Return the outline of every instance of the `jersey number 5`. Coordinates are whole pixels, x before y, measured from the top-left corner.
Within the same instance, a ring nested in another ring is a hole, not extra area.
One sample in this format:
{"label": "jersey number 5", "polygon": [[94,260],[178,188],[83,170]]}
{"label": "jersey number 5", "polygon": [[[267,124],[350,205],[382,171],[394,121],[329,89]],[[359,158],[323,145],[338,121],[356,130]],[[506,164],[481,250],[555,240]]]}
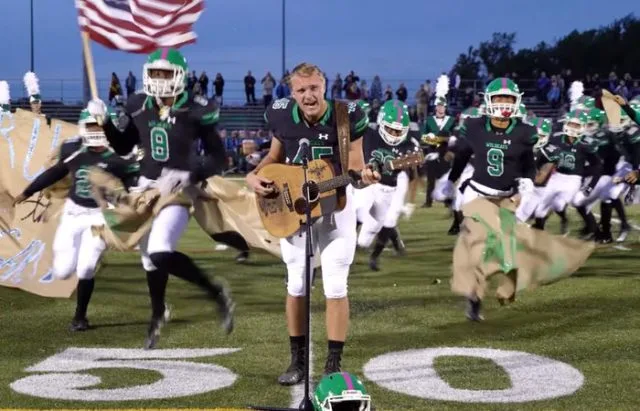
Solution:
{"label": "jersey number 5", "polygon": [[[311,146],[311,152],[312,160],[316,160],[324,158],[333,156],[333,148],[324,146]],[[292,164],[302,164],[302,153],[300,148],[293,159]]]}
{"label": "jersey number 5", "polygon": [[169,158],[169,140],[167,131],[163,128],[157,127],[153,127],[150,132],[151,146],[151,157],[156,161],[162,162],[166,162]]}
{"label": "jersey number 5", "polygon": [[487,170],[488,174],[493,177],[500,177],[504,172],[504,152],[500,149],[494,148],[490,148],[487,153],[487,161],[488,165]]}

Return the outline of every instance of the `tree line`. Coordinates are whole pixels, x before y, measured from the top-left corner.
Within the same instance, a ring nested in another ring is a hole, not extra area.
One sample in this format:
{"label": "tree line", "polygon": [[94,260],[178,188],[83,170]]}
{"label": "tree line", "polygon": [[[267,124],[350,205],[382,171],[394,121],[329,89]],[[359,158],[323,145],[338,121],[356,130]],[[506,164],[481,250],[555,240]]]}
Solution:
{"label": "tree line", "polygon": [[587,75],[594,74],[608,76],[610,72],[616,72],[619,77],[629,72],[633,78],[640,78],[640,19],[630,14],[606,26],[581,32],[575,30],[551,44],[543,41],[532,48],[524,48],[514,51],[517,40],[516,33],[494,32],[491,39],[483,42],[476,46],[469,46],[466,52],[458,56],[454,69],[462,78],[473,79],[492,73],[495,77],[511,75],[515,73],[521,78],[536,78],[539,72],[558,73],[570,68],[576,78],[582,78]]}

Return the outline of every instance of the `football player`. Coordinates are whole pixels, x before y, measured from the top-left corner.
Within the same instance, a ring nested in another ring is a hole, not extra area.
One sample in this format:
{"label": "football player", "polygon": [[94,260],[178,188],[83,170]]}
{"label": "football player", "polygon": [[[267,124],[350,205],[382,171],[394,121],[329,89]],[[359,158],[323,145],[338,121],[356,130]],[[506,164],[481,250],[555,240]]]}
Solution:
{"label": "football player", "polygon": [[[536,173],[533,151],[533,147],[537,139],[537,131],[535,127],[526,124],[515,118],[522,96],[515,82],[507,78],[497,78],[488,84],[484,92],[485,115],[479,118],[467,118],[459,130],[455,146],[455,159],[443,193],[451,199],[454,191],[454,183],[459,179],[472,155],[474,156],[474,170],[470,178],[463,183],[460,189],[462,193],[462,205],[481,197],[508,198],[519,192],[525,194],[533,191],[533,179]],[[468,303],[467,318],[474,321],[481,321],[480,311],[481,301],[478,295],[467,295]]]}
{"label": "football player", "polygon": [[[620,232],[616,242],[623,242],[631,231],[631,227],[626,217],[626,212],[621,197],[625,197],[633,188],[624,178],[629,174],[633,175],[632,170],[637,170],[640,164],[640,127],[632,122],[628,114],[623,108],[621,114],[622,123],[618,125],[609,125],[608,130],[611,134],[616,146],[623,158],[620,162],[614,166],[614,173],[604,191],[604,195],[601,204],[601,223],[602,233],[601,242],[607,243],[612,241],[611,232],[611,220],[612,210],[616,210],[620,220]],[[636,107],[640,112],[640,103],[636,104],[632,101],[629,106]]]}
{"label": "football player", "polygon": [[[145,155],[141,160],[141,175],[138,185],[139,190],[155,187],[164,195],[175,192],[219,172],[225,165],[225,150],[216,128],[219,116],[219,109],[216,103],[201,96],[194,96],[186,89],[188,68],[186,59],[177,49],[163,48],[151,53],[143,68],[143,92],[129,97],[124,111],[127,117],[125,130],[119,129],[112,121],[105,121],[104,128],[109,142],[118,154],[127,155],[137,145]],[[160,331],[166,320],[165,291],[169,273],[196,285],[204,290],[217,307],[224,331],[228,333],[232,332],[234,304],[227,289],[219,282],[209,280],[207,274],[188,256],[176,250],[177,243],[187,228],[190,216],[189,207],[178,205],[167,205],[155,217],[150,231],[140,242],[142,264],[146,274],[151,303],[152,313],[144,348],[153,348],[158,342]],[[191,162],[191,156],[194,140],[201,138],[209,161]],[[94,116],[104,116],[105,104],[100,100],[90,102],[89,108]]]}
{"label": "football player", "polygon": [[[590,231],[589,227],[591,210],[597,201],[601,199],[601,221],[598,236],[595,240],[602,243],[608,243],[612,242],[610,227],[611,208],[615,208],[622,217],[623,222],[622,226],[628,228],[624,207],[620,199],[615,200],[610,197],[610,193],[616,192],[619,196],[624,185],[612,187],[612,180],[618,173],[617,168],[621,155],[615,136],[611,131],[603,127],[605,116],[604,112],[597,108],[586,110],[589,116],[583,140],[585,144],[594,145],[597,154],[601,161],[601,167],[600,178],[589,195],[585,196],[583,192],[578,192],[574,200],[575,205],[586,207],[586,212],[589,220],[585,221],[585,227],[582,231],[581,236],[590,236]],[[588,179],[595,178],[592,176],[582,176]],[[624,175],[624,169],[621,174]]]}
{"label": "football player", "polygon": [[[589,118],[589,112],[585,110],[575,110],[567,114],[563,127],[562,135],[551,137],[548,143],[541,148],[538,163],[541,167],[545,163],[554,163],[557,171],[550,177],[539,205],[535,212],[536,221],[533,227],[539,229],[544,229],[547,216],[551,208],[557,211],[563,211],[570,203],[574,206],[586,223],[586,230],[582,235],[587,239],[597,235],[598,229],[594,216],[582,202],[594,189],[599,180],[602,171],[600,159],[597,154],[598,147],[583,140],[586,131]],[[583,176],[591,176],[589,183],[582,186]]]}
{"label": "football player", "polygon": [[[357,241],[359,247],[368,248],[376,240],[370,258],[369,265],[372,270],[378,271],[378,258],[389,240],[395,244],[400,244],[396,227],[398,219],[401,214],[404,200],[408,186],[408,181],[398,186],[398,176],[401,171],[389,171],[381,170],[381,181],[377,183],[356,191],[356,196],[363,198],[359,202],[364,212],[361,229]],[[395,100],[388,100],[380,109],[377,122],[378,126],[377,131],[372,130],[365,134],[363,145],[365,161],[375,168],[381,168],[386,162],[420,150],[419,143],[413,139],[408,139],[409,125],[409,115],[407,106],[402,102]],[[398,245],[399,250],[403,250],[402,246]]]}
{"label": "football player", "polygon": [[56,164],[39,175],[15,200],[15,204],[19,204],[34,194],[43,190],[70,175],[72,183],[53,242],[53,273],[56,278],[65,279],[75,272],[78,278],[76,311],[69,328],[73,331],[83,331],[88,329],[87,309],[94,287],[94,277],[97,265],[106,246],[102,239],[92,234],[91,227],[104,225],[105,221],[100,208],[92,196],[91,186],[88,180],[89,167],[99,167],[113,174],[122,180],[126,187],[134,185],[139,173],[139,164],[134,160],[123,159],[110,149],[103,130],[94,117],[85,109],[80,113],[79,126],[80,138],[67,140],[61,146],[58,160]]}
{"label": "football player", "polygon": [[[265,118],[274,135],[269,152],[252,172],[247,175],[246,182],[258,195],[267,196],[273,191],[272,182],[256,174],[262,167],[274,163],[301,164],[302,156],[307,149],[299,143],[301,139],[308,139],[310,156],[314,159],[327,159],[338,173],[342,172],[335,111],[335,100],[325,100],[325,78],[321,70],[313,64],[301,63],[292,72],[289,79],[293,99],[278,99],[265,111]],[[353,204],[353,187],[347,186],[346,190],[347,202],[343,210],[318,219],[313,225],[314,243],[318,246],[322,270],[324,292],[326,299],[326,325],[328,341],[328,353],[325,365],[325,375],[340,371],[340,365],[348,328],[349,314],[349,303],[347,295],[347,280],[356,249],[356,216]],[[304,285],[306,234],[301,232],[280,241],[282,258],[286,265],[288,277],[287,286],[286,312],[291,352],[291,362],[287,370],[277,379],[281,385],[293,385],[304,379],[305,337],[305,289]],[[380,180],[380,174],[364,165],[362,136],[368,127],[369,120],[355,101],[348,104],[350,127],[349,169],[362,173],[362,182],[366,185]]]}

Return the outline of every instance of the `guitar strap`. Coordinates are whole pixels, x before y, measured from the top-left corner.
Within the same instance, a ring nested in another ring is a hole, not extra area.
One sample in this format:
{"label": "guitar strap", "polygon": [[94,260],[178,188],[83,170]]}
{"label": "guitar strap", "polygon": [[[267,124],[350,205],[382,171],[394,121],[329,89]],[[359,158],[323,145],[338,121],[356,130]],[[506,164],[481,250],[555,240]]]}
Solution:
{"label": "guitar strap", "polygon": [[350,123],[347,104],[344,102],[335,100],[334,107],[335,105],[337,132],[339,147],[340,160],[343,175],[348,173],[350,137]]}

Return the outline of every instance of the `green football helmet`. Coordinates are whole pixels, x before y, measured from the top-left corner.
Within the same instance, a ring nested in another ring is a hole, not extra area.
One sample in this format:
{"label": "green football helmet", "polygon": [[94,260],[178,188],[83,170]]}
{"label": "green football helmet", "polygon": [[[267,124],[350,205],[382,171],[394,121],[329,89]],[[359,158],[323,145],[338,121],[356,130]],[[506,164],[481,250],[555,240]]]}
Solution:
{"label": "green football helmet", "polygon": [[357,105],[360,107],[367,117],[368,117],[371,110],[371,104],[364,100],[357,100]]}
{"label": "green football helmet", "polygon": [[[186,59],[178,50],[170,48],[162,48],[150,54],[147,61],[143,67],[143,85],[145,94],[151,96],[160,98],[169,97],[175,97],[183,93],[186,87],[187,79],[188,67]],[[151,76],[151,70],[161,70],[170,73],[170,77],[164,78]]]}
{"label": "green football helmet", "polygon": [[89,131],[86,127],[91,125],[98,126],[98,122],[96,118],[91,115],[88,109],[85,109],[81,111],[78,123],[80,136],[82,139],[84,146],[91,147],[103,147],[108,146],[108,141],[102,127],[95,131]]}
{"label": "green football helmet", "polygon": [[563,127],[563,133],[568,136],[575,138],[579,138],[583,137],[586,133],[587,124],[589,119],[589,112],[585,110],[573,110],[566,115],[565,121]]}
{"label": "green football helmet", "polygon": [[599,129],[604,123],[605,115],[604,111],[597,108],[587,109],[588,113],[588,120],[585,132],[585,135],[592,136],[596,134]]}
{"label": "green football helmet", "polygon": [[[502,77],[504,78],[497,78],[490,82],[487,86],[484,93],[484,99],[486,110],[486,115],[497,118],[510,118],[516,116],[519,108],[521,104],[522,96],[516,83],[510,79]],[[506,102],[493,102],[493,98],[497,96],[510,96],[514,98],[514,103]]]}
{"label": "green football helmet", "polygon": [[409,131],[410,119],[407,105],[401,101],[395,100],[389,100],[384,103],[380,109],[377,120],[378,126],[378,131],[383,140],[389,145],[394,146],[399,144],[406,140]]}
{"label": "green football helmet", "polygon": [[595,98],[589,96],[583,95],[578,100],[575,109],[580,110],[590,110],[596,108],[596,103]]}
{"label": "green football helmet", "polygon": [[548,118],[535,118],[532,125],[534,125],[537,129],[538,140],[533,148],[539,148],[545,145],[548,141],[552,131],[552,120]]}
{"label": "green football helmet", "polygon": [[371,411],[371,398],[361,381],[355,376],[346,372],[340,372],[327,375],[319,382],[315,390],[312,400],[314,411]]}

